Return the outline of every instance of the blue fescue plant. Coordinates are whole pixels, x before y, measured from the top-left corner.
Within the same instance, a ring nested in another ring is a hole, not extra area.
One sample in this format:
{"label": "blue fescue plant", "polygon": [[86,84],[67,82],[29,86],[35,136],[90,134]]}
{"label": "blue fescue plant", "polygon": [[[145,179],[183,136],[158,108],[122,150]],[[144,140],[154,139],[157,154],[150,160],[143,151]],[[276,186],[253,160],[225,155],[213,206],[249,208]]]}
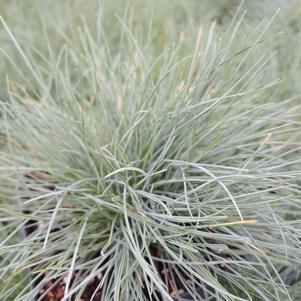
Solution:
{"label": "blue fescue plant", "polygon": [[0,283],[0,300],[130,300],[232,300],[295,300],[290,293],[285,271],[301,262],[300,191],[300,124],[301,106],[298,98],[278,99],[277,90],[282,83],[272,64],[275,54],[263,45],[270,37],[267,31],[273,19],[248,32],[238,32],[244,18],[238,12],[227,32],[220,36],[216,33],[216,23],[201,25],[193,39],[188,32],[173,32],[172,37],[161,48],[153,47],[153,35],[140,39],[124,19],[120,18],[120,40],[113,47],[99,25],[96,36],[85,23],[71,36],[64,36],[65,44],[57,54],[47,55],[39,53],[36,61],[25,52],[12,31],[2,18],[0,22],[22,58],[24,66],[19,70],[20,82],[7,81],[9,99],[1,101],[0,206]]}

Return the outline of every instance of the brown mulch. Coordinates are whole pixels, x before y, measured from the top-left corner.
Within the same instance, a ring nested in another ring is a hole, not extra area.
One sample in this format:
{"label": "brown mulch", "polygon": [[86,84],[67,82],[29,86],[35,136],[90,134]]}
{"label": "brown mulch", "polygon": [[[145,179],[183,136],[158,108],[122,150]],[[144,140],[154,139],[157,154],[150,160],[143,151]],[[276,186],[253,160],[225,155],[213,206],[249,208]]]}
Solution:
{"label": "brown mulch", "polygon": [[[37,297],[37,299],[44,301],[59,301],[63,299],[65,290],[65,279],[62,279],[64,280],[58,282],[54,280],[51,280],[46,283],[40,291]],[[101,297],[101,292],[100,290],[96,291],[102,276],[103,275],[99,275],[93,279],[86,287],[82,295],[80,300],[83,301],[99,301]],[[76,275],[75,272],[72,278],[73,280]],[[75,299],[75,295],[72,299],[73,300]]]}

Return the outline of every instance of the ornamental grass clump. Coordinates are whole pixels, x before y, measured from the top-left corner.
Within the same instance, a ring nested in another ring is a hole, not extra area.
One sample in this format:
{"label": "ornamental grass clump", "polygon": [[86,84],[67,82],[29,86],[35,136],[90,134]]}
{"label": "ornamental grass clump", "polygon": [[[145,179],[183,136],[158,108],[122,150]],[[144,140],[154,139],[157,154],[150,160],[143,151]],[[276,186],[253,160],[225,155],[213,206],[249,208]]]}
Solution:
{"label": "ornamental grass clump", "polygon": [[[23,60],[26,71],[20,74],[21,83],[7,81],[9,99],[1,101],[1,130],[0,257],[0,300],[171,300],[292,300],[283,271],[299,263],[301,258],[300,203],[300,105],[297,98],[278,99],[275,92],[282,83],[278,74],[271,74],[271,62],[275,54],[262,46],[269,36],[267,30],[271,21],[244,35],[237,33],[243,18],[237,17],[224,37],[216,36],[214,26],[202,25],[197,32],[193,46],[187,46],[187,32],[175,33],[175,39],[165,43],[160,52],[149,43],[143,45],[124,21],[120,18],[122,37],[119,44],[111,46],[102,31],[95,36],[84,23],[75,36],[67,38],[60,52],[50,57],[40,54],[36,62],[25,53],[7,24],[2,19],[2,24]],[[28,72],[35,82],[28,82]]]}

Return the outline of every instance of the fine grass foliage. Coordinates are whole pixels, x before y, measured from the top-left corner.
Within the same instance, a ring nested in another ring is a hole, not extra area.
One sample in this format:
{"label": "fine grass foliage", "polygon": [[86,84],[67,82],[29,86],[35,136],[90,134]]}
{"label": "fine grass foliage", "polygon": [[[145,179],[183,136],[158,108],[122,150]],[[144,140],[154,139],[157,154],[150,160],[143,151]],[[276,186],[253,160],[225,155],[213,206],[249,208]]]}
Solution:
{"label": "fine grass foliage", "polygon": [[[278,15],[277,11],[254,27],[243,26],[246,14],[241,5],[223,32],[217,21],[206,19],[197,27],[191,22],[183,31],[171,26],[166,36],[151,22],[147,31],[137,30],[130,9],[116,18],[119,27],[112,39],[103,23],[106,16],[100,6],[97,27],[82,18],[75,30],[55,33],[62,42],[54,46],[50,40],[45,50],[28,53],[6,21],[1,17],[1,25],[22,62],[22,67],[15,66],[19,81],[7,80],[7,97],[1,101],[0,138],[0,223],[0,300],[42,300],[59,284],[63,290],[62,300],[81,300],[90,284],[98,278],[90,300],[267,300],[297,300],[291,289],[287,271],[299,263],[301,258],[300,201],[301,149],[300,120],[301,110],[300,99],[282,90],[284,80],[275,63],[276,51],[268,46],[282,37],[273,27]],[[7,58],[15,59],[4,51]]]}

